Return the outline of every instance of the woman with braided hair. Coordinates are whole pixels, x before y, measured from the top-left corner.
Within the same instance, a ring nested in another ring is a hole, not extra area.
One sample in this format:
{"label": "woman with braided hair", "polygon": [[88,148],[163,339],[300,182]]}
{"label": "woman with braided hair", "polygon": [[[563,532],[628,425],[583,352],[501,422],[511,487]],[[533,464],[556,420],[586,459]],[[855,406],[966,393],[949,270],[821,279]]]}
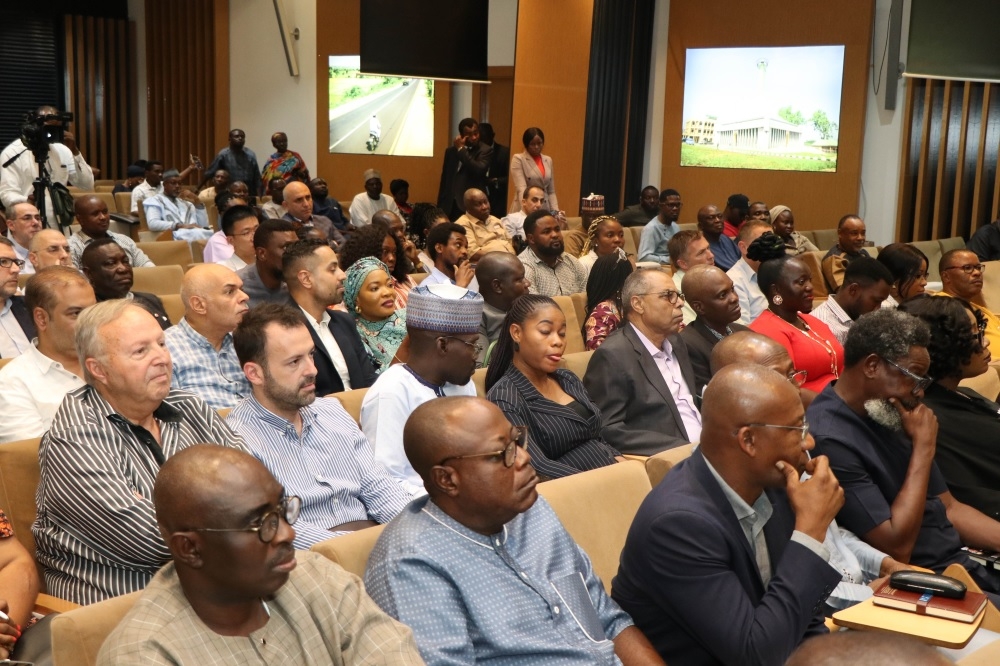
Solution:
{"label": "woman with braided hair", "polygon": [[[580,256],[580,262],[589,273],[597,258],[617,253],[618,250],[624,246],[624,229],[614,216],[599,216],[592,221],[587,230],[587,241],[584,248],[586,252]],[[630,258],[634,263],[634,255]]]}

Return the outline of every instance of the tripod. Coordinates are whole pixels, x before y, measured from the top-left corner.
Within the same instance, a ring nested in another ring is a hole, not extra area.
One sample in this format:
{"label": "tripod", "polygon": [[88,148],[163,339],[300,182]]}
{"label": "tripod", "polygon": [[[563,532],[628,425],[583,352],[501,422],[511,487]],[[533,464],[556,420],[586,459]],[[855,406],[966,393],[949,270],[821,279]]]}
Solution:
{"label": "tripod", "polygon": [[[50,227],[45,204],[46,193],[50,191],[53,186],[47,166],[48,152],[48,144],[44,144],[41,150],[32,150],[38,170],[38,175],[34,180],[32,186],[35,205],[41,215],[44,228],[58,228],[61,232],[66,233],[61,223],[57,218],[55,227]],[[30,149],[25,148],[5,162],[1,167],[5,169]]]}

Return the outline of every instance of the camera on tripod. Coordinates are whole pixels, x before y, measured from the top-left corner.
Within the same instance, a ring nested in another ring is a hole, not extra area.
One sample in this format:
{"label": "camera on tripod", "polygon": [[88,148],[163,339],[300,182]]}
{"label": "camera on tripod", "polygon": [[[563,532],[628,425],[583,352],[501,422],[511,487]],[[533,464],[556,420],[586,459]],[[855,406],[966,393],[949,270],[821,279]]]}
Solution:
{"label": "camera on tripod", "polygon": [[38,114],[35,110],[25,114],[21,130],[21,139],[25,146],[30,151],[38,158],[42,158],[48,155],[49,146],[54,143],[62,143],[69,123],[73,121],[73,115],[70,111],[57,114]]}

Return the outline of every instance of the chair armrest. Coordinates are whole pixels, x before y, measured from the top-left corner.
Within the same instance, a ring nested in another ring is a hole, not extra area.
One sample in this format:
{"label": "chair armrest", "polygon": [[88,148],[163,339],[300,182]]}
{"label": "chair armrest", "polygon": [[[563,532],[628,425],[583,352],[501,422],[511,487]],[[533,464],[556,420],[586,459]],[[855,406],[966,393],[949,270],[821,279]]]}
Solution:
{"label": "chair armrest", "polygon": [[71,602],[46,594],[39,594],[35,606],[35,612],[44,615],[55,613],[67,612],[82,607],[78,604]]}

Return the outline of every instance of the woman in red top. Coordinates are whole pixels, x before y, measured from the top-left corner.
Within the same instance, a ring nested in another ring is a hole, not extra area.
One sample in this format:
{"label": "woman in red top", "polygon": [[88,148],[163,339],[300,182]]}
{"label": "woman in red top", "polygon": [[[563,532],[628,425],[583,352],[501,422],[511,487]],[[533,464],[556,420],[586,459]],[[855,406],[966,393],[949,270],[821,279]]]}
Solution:
{"label": "woman in red top", "polygon": [[520,211],[523,193],[529,187],[538,187],[545,191],[546,199],[545,209],[560,213],[555,191],[552,158],[542,154],[545,140],[544,134],[540,128],[532,127],[525,130],[522,139],[525,149],[523,153],[513,155],[510,160],[509,179],[513,187],[513,197],[508,212],[512,213]]}
{"label": "woman in red top", "polygon": [[774,339],[787,349],[796,370],[808,372],[802,388],[817,392],[821,391],[829,382],[837,378],[844,367],[843,348],[826,324],[808,314],[812,308],[813,288],[811,270],[803,261],[790,255],[762,262],[758,270],[758,286],[769,302],[768,310],[764,311],[750,326],[752,330]]}

